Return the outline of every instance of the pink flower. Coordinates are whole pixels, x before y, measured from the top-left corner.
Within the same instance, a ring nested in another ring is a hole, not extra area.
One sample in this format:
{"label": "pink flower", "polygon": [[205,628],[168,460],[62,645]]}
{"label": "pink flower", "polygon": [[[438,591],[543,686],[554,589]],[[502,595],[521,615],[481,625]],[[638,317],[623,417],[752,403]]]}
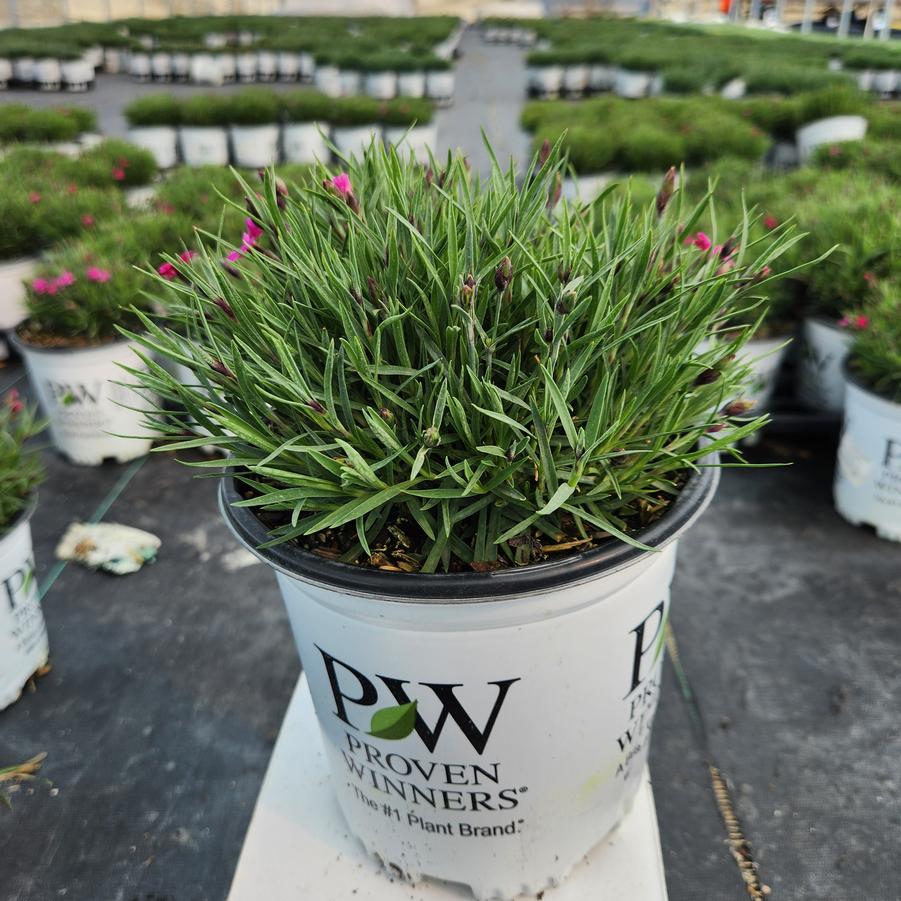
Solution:
{"label": "pink flower", "polygon": [[865,272],[863,275],[863,279],[869,284],[875,284],[876,279],[873,273],[869,272]]}
{"label": "pink flower", "polygon": [[838,146],[834,145],[829,148],[828,153],[830,157],[835,158],[842,154],[842,149]]}
{"label": "pink flower", "polygon": [[346,198],[348,195],[352,194],[353,190],[349,176],[347,173],[341,173],[338,175],[333,177],[330,181],[332,186],[341,196]]}
{"label": "pink flower", "polygon": [[65,271],[59,275],[55,281],[56,286],[61,288],[70,286],[75,283],[76,279],[71,271]]}
{"label": "pink flower", "polygon": [[188,263],[195,257],[197,256],[197,252],[190,250],[185,250],[179,254],[179,257],[183,262]]}
{"label": "pink flower", "polygon": [[16,388],[12,388],[7,394],[5,398],[5,404],[13,415],[20,413],[24,408],[24,404],[21,399],[20,393]]}
{"label": "pink flower", "polygon": [[111,274],[109,271],[95,266],[91,266],[86,271],[86,277],[90,282],[104,283],[110,280]]}
{"label": "pink flower", "polygon": [[854,321],[854,328],[861,330],[866,329],[869,325],[870,321],[868,316],[862,315],[858,315]]}
{"label": "pink flower", "polygon": [[695,247],[705,252],[710,250],[712,246],[711,240],[707,234],[699,231],[699,232],[695,234],[691,240],[691,244]]}
{"label": "pink flower", "polygon": [[235,262],[239,260],[245,251],[244,251],[243,247],[241,250],[235,250],[231,252],[227,255],[227,260],[230,262]]}
{"label": "pink flower", "polygon": [[114,180],[119,181],[124,181],[126,177],[125,169],[121,167],[114,167],[112,171],[112,176]]}
{"label": "pink flower", "polygon": [[84,227],[89,228],[93,227],[95,223],[94,217],[88,213],[82,215],[81,220]]}
{"label": "pink flower", "polygon": [[166,280],[173,280],[178,277],[178,272],[172,263],[168,262],[165,262],[158,267],[158,273]]}
{"label": "pink flower", "polygon": [[70,183],[67,187],[67,192],[71,195],[75,195],[78,191],[78,187],[76,183]]}
{"label": "pink flower", "polygon": [[29,193],[29,200],[32,204],[36,204],[41,202],[42,196],[39,192],[35,191]]}
{"label": "pink flower", "polygon": [[160,212],[167,214],[173,214],[175,211],[175,207],[167,203],[163,203],[158,206]]}
{"label": "pink flower", "polygon": [[869,317],[865,315],[857,315],[852,317],[846,316],[843,317],[838,321],[838,325],[843,328],[852,328],[856,330],[862,330],[867,328],[870,323]]}
{"label": "pink flower", "polygon": [[763,223],[764,227],[768,229],[768,230],[772,230],[779,226],[779,220],[774,217],[770,215],[764,216]]}
{"label": "pink flower", "polygon": [[57,287],[54,281],[41,278],[37,278],[32,281],[32,289],[36,295],[48,295],[55,294],[57,290]]}

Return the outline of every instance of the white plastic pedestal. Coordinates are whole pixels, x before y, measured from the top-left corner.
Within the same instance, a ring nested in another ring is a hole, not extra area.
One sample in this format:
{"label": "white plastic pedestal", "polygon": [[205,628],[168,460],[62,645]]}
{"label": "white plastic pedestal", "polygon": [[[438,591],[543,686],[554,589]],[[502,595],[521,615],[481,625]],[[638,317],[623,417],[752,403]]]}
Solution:
{"label": "white plastic pedestal", "polygon": [[[301,675],[285,717],[242,849],[228,901],[313,901],[469,901],[473,895],[463,886],[426,880],[414,886],[388,877],[348,831],[329,785],[329,773],[306,679]],[[667,901],[662,855],[650,779],[647,773],[632,809],[622,824],[573,871],[561,887],[545,891],[543,901]]]}

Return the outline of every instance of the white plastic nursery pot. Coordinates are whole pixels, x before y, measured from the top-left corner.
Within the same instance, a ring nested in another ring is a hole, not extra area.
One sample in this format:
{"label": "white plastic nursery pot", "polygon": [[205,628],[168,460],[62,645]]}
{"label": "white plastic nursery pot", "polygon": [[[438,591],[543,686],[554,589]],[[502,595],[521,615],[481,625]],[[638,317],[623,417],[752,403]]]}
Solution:
{"label": "white plastic nursery pot", "polygon": [[737,77],[732,79],[722,86],[720,94],[724,99],[736,100],[741,99],[746,95],[747,87],[746,79]]}
{"label": "white plastic nursery pot", "polygon": [[367,73],[365,77],[365,93],[370,97],[380,100],[389,100],[394,98],[397,94],[397,76],[395,72],[381,71]]}
{"label": "white plastic nursery pot", "polygon": [[844,408],[845,388],[844,365],[853,341],[853,334],[827,319],[818,317],[808,317],[803,323],[803,344],[798,375],[798,397],[809,407],[827,412],[841,413]]}
{"label": "white plastic nursery pot", "polygon": [[397,74],[397,94],[401,97],[424,98],[426,90],[426,77],[424,72],[402,72]]}
{"label": "white plastic nursery pot", "polygon": [[31,57],[18,57],[13,62],[13,72],[15,81],[22,84],[32,84],[35,80],[35,60]]}
{"label": "white plastic nursery pot", "polygon": [[576,96],[581,96],[587,92],[589,84],[589,66],[584,64],[566,65],[563,71],[563,90],[567,95]]}
{"label": "white plastic nursery pot", "polygon": [[873,89],[874,75],[876,74],[871,70],[861,70],[857,76],[857,84],[859,89],[863,91],[869,91]]}
{"label": "white plastic nursery pot", "polygon": [[297,81],[300,76],[300,63],[297,53],[282,51],[277,54],[277,76],[280,81],[289,82]]}
{"label": "white plastic nursery pot", "polygon": [[750,375],[741,399],[753,402],[755,411],[763,411],[769,408],[790,339],[788,335],[774,338],[755,338],[748,341],[739,353],[739,360],[750,367]]}
{"label": "white plastic nursery pot", "polygon": [[12,63],[7,58],[0,58],[0,89],[7,89],[13,76],[13,70]]}
{"label": "white plastic nursery pot", "polygon": [[898,90],[899,80],[899,73],[894,70],[881,70],[874,73],[872,83],[872,90],[882,94],[891,94]]}
{"label": "white plastic nursery pot", "polygon": [[796,139],[799,156],[802,162],[808,159],[816,148],[824,144],[828,144],[862,140],[866,134],[868,122],[864,116],[848,115],[825,118],[808,124],[797,130]]}
{"label": "white plastic nursery pot", "polygon": [[177,150],[178,134],[176,128],[172,126],[141,126],[139,127],[130,127],[128,131],[128,140],[152,153],[159,167],[165,169],[173,167],[177,161]]}
{"label": "white plastic nursery pot", "polygon": [[377,141],[381,140],[381,127],[375,124],[358,126],[333,126],[331,140],[341,154],[347,157],[354,156],[361,157],[373,138]]}
{"label": "white plastic nursery pot", "polygon": [[151,73],[154,80],[160,82],[170,82],[173,76],[172,63],[172,55],[166,52],[156,52],[151,55],[150,60]]}
{"label": "white plastic nursery pot", "polygon": [[339,76],[341,96],[353,96],[363,92],[363,77],[361,72],[351,69],[339,69]]}
{"label": "white plastic nursery pot", "polygon": [[87,60],[74,60],[61,63],[61,71],[62,81],[67,91],[74,92],[83,92],[88,90],[95,81],[95,69]]}
{"label": "white plastic nursery pot", "polygon": [[834,487],[835,506],[839,513],[853,525],[872,525],[880,537],[901,543],[901,405],[876,395],[848,374],[846,389],[844,428],[839,448]]}
{"label": "white plastic nursery pot", "polygon": [[384,130],[384,140],[386,144],[391,144],[398,148],[398,152],[405,156],[412,151],[417,161],[424,165],[429,163],[429,149],[437,155],[437,124],[431,123],[427,125],[419,125],[411,128],[399,126],[386,126]]}
{"label": "white plastic nursery pot", "polygon": [[33,276],[37,262],[37,258],[21,258],[15,260],[0,262],[0,361],[8,359],[9,351],[5,335],[26,318],[25,300],[26,294],[24,283]]}
{"label": "white plastic nursery pot", "polygon": [[325,137],[328,133],[328,123],[311,123],[286,123],[283,128],[283,152],[285,161],[289,163],[312,163],[318,160],[324,162],[328,160],[330,151]]}
{"label": "white plastic nursery pot", "polygon": [[119,74],[123,68],[123,52],[116,48],[104,48],[103,55],[103,69],[108,74]]}
{"label": "white plastic nursery pot", "polygon": [[228,133],[224,127],[216,126],[182,126],[179,133],[181,153],[183,162],[189,166],[218,165],[223,166],[229,163]]}
{"label": "white plastic nursery pot", "polygon": [[300,79],[306,82],[313,81],[316,70],[316,65],[314,56],[307,52],[302,52],[297,55]]}
{"label": "white plastic nursery pot", "polygon": [[191,56],[187,53],[179,52],[172,54],[171,61],[172,77],[179,82],[185,82],[189,80],[191,68]]}
{"label": "white plastic nursery pot", "polygon": [[34,68],[34,80],[39,86],[41,90],[48,91],[56,91],[60,90],[62,83],[62,69],[59,60],[52,58],[45,58],[36,60]]}
{"label": "white plastic nursery pot", "polygon": [[617,68],[614,84],[614,90],[617,95],[629,99],[639,99],[650,95],[654,87],[655,76],[651,73],[645,72],[638,72]]}
{"label": "white plastic nursery pot", "polygon": [[84,49],[82,59],[92,67],[95,72],[103,68],[104,62],[104,51],[102,45],[93,45]]}
{"label": "white plastic nursery pot", "polygon": [[219,59],[211,54],[201,53],[195,53],[190,57],[189,80],[194,83],[220,86],[224,81],[222,69]]}
{"label": "white plastic nursery pot", "polygon": [[276,79],[277,69],[277,57],[275,52],[261,50],[257,52],[257,74],[258,80],[265,82],[271,82]]}
{"label": "white plastic nursery pot", "polygon": [[527,70],[527,82],[530,95],[545,98],[553,98],[558,96],[562,90],[564,73],[563,66],[552,65],[531,67]]}
{"label": "white plastic nursery pot", "polygon": [[426,72],[426,96],[434,101],[440,106],[446,106],[452,103],[455,90],[455,79],[454,72],[450,70],[434,70]]}
{"label": "white plastic nursery pot", "polygon": [[229,84],[235,82],[237,78],[237,63],[234,54],[229,53],[216,54],[215,58],[218,65],[223,83]]}
{"label": "white plastic nursery pot", "polygon": [[279,125],[275,124],[250,126],[231,126],[230,130],[234,163],[239,167],[254,168],[268,167],[277,163],[279,155]]}
{"label": "white plastic nursery pot", "polygon": [[319,91],[329,97],[336,98],[342,96],[342,82],[340,70],[337,67],[329,65],[316,66],[314,74],[314,84]]}
{"label": "white plastic nursery pot", "polygon": [[42,348],[29,345],[13,334],[13,342],[25,361],[32,385],[35,389],[43,412],[48,420],[51,437],[56,448],[73,463],[84,465],[98,465],[111,458],[121,463],[143,456],[150,451],[152,436],[143,425],[144,413],[152,408],[151,399],[126,385],[129,376],[121,366],[138,368],[142,365],[134,350],[139,345],[126,341],[114,341],[99,346],[83,348]]}
{"label": "white plastic nursery pot", "polygon": [[468,885],[479,900],[537,894],[558,883],[627,814],[642,778],[661,681],[663,641],[678,539],[711,501],[718,479],[718,468],[705,468],[691,478],[667,514],[638,537],[657,551],[644,552],[622,542],[545,563],[482,574],[402,575],[336,563],[291,546],[258,549],[270,536],[249,509],[230,506],[240,499],[231,481],[223,482],[220,497],[225,518],[244,545],[276,570],[319,722],[339,804],[350,829],[392,871],[415,881],[424,875]]}
{"label": "white plastic nursery pot", "polygon": [[132,52],[129,58],[129,74],[138,81],[145,82],[150,80],[152,72],[150,55],[146,53],[140,53]]}
{"label": "white plastic nursery pot", "polygon": [[589,71],[589,86],[590,90],[599,92],[612,90],[615,84],[616,74],[617,70],[615,66],[603,64],[593,64]]}
{"label": "white plastic nursery pot", "polygon": [[235,60],[237,79],[243,83],[250,83],[256,81],[257,77],[257,54],[250,52],[243,52],[235,55]]}
{"label": "white plastic nursery pot", "polygon": [[32,511],[31,507],[17,519],[8,530],[0,533],[0,711],[16,700],[27,682],[36,671],[47,663],[49,652],[48,637],[38,593],[29,520]]}

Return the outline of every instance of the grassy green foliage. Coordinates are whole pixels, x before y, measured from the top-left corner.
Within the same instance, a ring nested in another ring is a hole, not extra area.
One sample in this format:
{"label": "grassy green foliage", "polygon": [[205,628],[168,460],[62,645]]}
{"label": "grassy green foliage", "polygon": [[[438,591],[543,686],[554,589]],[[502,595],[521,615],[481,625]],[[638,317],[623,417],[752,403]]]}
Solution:
{"label": "grassy green foliage", "polygon": [[23,404],[14,388],[4,395],[0,394],[0,539],[20,513],[27,507],[34,492],[43,479],[43,472],[36,454],[27,448],[26,442],[40,431],[42,426],[36,419],[35,411]]}
{"label": "grassy green foliage", "polygon": [[850,360],[851,368],[866,385],[880,395],[897,403],[901,403],[901,295],[899,291],[901,280],[886,286],[881,290],[879,301],[868,311],[869,324],[857,334]]}
{"label": "grassy green foliage", "polygon": [[254,206],[260,233],[253,246],[226,268],[220,261],[232,245],[208,242],[188,267],[171,257],[182,277],[157,285],[169,319],[159,324],[144,316],[144,346],[192,369],[198,387],[182,385],[152,361],[144,382],[182,412],[160,413],[154,424],[175,448],[186,427],[231,453],[227,465],[250,493],[246,503],[265,512],[278,541],[334,534],[346,561],[367,562],[372,544],[386,526],[402,520],[415,541],[407,556],[421,571],[529,563],[542,557],[541,546],[568,538],[589,544],[612,536],[627,541],[677,494],[684,475],[705,453],[702,439],[740,460],[735,441],[762,425],[762,419],[741,423],[729,419],[746,373],[736,356],[751,331],[735,325],[737,312],[757,306],[767,270],[792,242],[784,228],[738,247],[730,263],[687,242],[709,201],[689,208],[680,192],[665,202],[638,209],[625,193],[614,203],[549,210],[562,165],[555,151],[523,184],[497,167],[485,181],[474,176],[459,155],[439,177],[376,146],[349,167],[349,185],[322,168],[299,193],[269,179]]}
{"label": "grassy green foliage", "polygon": [[44,109],[31,107],[24,104],[12,103],[0,105],[0,144],[9,144],[19,142],[38,143],[65,142],[75,140],[81,133],[96,129],[96,120],[93,111],[75,108]]}
{"label": "grassy green foliage", "polygon": [[130,126],[135,127],[176,126],[181,124],[181,115],[186,102],[179,101],[173,94],[151,94],[138,97],[124,108],[124,114]]}

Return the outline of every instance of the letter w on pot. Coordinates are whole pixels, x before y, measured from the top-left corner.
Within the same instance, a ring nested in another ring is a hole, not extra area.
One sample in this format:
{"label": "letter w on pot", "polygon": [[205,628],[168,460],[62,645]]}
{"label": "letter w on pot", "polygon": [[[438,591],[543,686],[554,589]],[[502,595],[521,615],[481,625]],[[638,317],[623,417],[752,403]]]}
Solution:
{"label": "letter w on pot", "polygon": [[[463,683],[440,683],[420,682],[415,684],[431,690],[440,705],[440,712],[433,726],[429,726],[417,710],[411,721],[411,726],[430,753],[434,751],[448,720],[452,719],[478,755],[484,752],[511,686],[521,679],[517,677],[485,683],[487,687],[497,690],[493,705],[483,728],[478,727],[455,693],[455,689],[463,687]],[[317,645],[317,649],[322,656],[335,704],[335,715],[350,728],[360,729],[351,719],[349,706],[371,708],[387,703],[381,691],[387,690],[393,704],[410,705],[412,701],[405,688],[412,681],[377,674],[371,679],[352,666],[335,658]],[[348,685],[349,676],[354,682]],[[382,688],[373,680],[378,680]]]}

